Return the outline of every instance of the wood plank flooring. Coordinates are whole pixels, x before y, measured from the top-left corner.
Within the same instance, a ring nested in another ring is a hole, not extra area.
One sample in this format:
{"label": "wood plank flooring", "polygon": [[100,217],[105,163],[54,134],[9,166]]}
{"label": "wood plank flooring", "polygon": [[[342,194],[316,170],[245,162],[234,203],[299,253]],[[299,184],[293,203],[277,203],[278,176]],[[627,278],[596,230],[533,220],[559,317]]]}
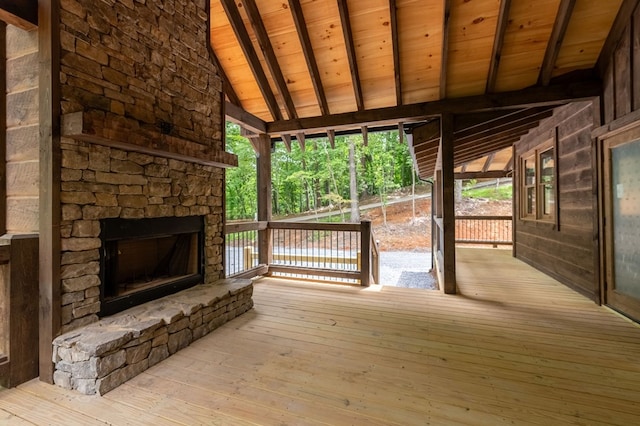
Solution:
{"label": "wood plank flooring", "polygon": [[459,296],[448,296],[436,291],[377,286],[365,288],[272,279],[257,280],[254,294],[255,308],[101,398],[84,396],[33,380],[15,389],[0,391],[0,424],[28,424],[241,425],[246,424],[487,425],[520,424],[640,425],[640,326],[596,304],[509,256],[509,251],[464,248],[458,251]]}

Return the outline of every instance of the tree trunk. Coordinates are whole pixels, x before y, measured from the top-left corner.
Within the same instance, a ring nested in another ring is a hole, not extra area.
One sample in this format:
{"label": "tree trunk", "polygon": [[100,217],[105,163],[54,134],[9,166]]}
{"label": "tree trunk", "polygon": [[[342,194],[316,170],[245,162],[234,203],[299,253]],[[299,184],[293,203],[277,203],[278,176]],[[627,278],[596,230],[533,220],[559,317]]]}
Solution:
{"label": "tree trunk", "polygon": [[359,205],[358,197],[357,178],[356,164],[355,153],[355,143],[353,138],[350,138],[349,151],[349,160],[350,182],[350,193],[351,215],[351,222],[355,223],[360,222]]}

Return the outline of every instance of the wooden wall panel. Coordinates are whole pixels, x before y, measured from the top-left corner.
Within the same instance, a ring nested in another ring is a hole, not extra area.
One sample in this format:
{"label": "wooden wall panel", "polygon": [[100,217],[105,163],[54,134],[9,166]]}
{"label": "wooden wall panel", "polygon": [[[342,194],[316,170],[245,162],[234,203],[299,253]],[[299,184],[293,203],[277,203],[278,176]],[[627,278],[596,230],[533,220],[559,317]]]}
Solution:
{"label": "wooden wall panel", "polygon": [[[599,269],[594,241],[597,237],[598,224],[595,218],[593,195],[597,183],[592,165],[594,153],[592,146],[591,132],[595,125],[594,121],[593,104],[586,102],[572,104],[556,109],[552,117],[541,122],[540,126],[521,139],[515,146],[516,158],[539,145],[548,139],[549,135],[557,132],[558,160],[558,194],[559,216],[555,225],[547,223],[520,220],[519,204],[516,203],[515,215],[516,251],[517,257],[550,275],[594,300],[599,302]],[[514,197],[519,200],[520,195],[519,186],[515,185]],[[519,177],[516,170],[516,183]]]}
{"label": "wooden wall panel", "polygon": [[6,214],[7,232],[15,234],[38,232],[39,166],[39,133],[38,44],[37,31],[28,32],[9,25],[7,29],[7,115],[6,170],[7,197]]}

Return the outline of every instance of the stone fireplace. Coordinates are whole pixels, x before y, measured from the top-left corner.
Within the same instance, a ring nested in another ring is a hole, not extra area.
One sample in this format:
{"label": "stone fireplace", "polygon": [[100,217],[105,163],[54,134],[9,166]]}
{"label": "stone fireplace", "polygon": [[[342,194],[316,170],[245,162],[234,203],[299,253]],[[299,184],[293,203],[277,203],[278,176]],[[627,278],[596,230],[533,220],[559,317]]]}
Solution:
{"label": "stone fireplace", "polygon": [[101,221],[101,233],[102,247],[100,260],[101,280],[101,305],[100,316],[109,315],[181,290],[202,282],[203,278],[203,259],[204,223],[202,216],[175,217],[131,220],[123,219],[105,219]]}
{"label": "stone fireplace", "polygon": [[[211,283],[223,277],[223,168],[237,164],[236,157],[224,151],[221,81],[208,46],[208,22],[206,2],[202,0],[133,2],[126,0],[75,0],[61,2],[60,25],[61,140],[60,201],[62,333],[90,324],[100,318],[131,306],[198,283]],[[197,230],[173,232],[191,221],[196,221]],[[167,263],[174,265],[165,271],[160,269]]]}

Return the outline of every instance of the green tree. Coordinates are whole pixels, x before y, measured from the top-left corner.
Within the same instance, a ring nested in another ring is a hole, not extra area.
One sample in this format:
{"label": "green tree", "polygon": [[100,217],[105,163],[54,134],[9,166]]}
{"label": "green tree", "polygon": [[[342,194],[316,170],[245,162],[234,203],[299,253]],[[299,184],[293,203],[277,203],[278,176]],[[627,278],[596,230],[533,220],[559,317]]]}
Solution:
{"label": "green tree", "polygon": [[236,125],[231,123],[227,123],[226,130],[226,150],[238,155],[238,167],[226,169],[225,195],[226,199],[226,216],[228,220],[251,219],[255,218],[257,211],[257,195],[256,160],[255,152],[248,140],[240,135],[240,128]]}

